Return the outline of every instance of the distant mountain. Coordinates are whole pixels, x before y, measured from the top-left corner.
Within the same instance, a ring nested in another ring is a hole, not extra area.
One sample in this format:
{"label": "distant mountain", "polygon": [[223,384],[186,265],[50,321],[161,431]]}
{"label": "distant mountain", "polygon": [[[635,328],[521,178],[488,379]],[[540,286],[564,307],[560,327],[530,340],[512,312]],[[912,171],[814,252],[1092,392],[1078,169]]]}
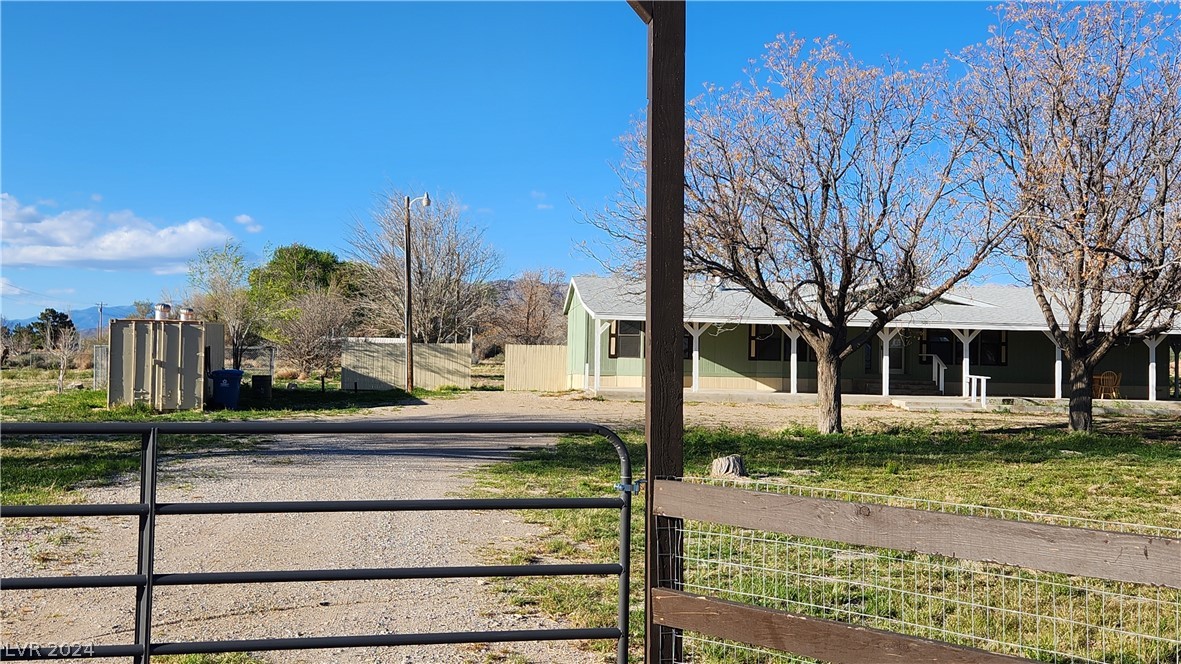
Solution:
{"label": "distant mountain", "polygon": [[[98,307],[90,307],[85,309],[73,310],[68,312],[76,328],[83,334],[93,334],[98,326],[99,312]],[[134,305],[113,305],[103,307],[102,317],[104,328],[111,318],[126,318],[134,315],[135,309]],[[37,315],[29,318],[9,320],[7,324],[11,327],[17,324],[27,325],[38,319]]]}

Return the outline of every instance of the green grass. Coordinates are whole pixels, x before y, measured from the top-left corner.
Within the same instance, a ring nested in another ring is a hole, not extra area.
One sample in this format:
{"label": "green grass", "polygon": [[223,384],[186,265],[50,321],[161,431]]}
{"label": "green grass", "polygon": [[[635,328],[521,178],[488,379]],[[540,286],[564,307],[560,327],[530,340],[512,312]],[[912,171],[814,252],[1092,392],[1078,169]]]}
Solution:
{"label": "green grass", "polygon": [[[1158,422],[1126,418],[1106,423],[1107,435],[1077,435],[1052,427],[986,431],[973,428],[895,428],[827,436],[801,427],[773,433],[689,428],[684,441],[686,475],[705,475],[714,457],[741,453],[751,474],[812,486],[1062,514],[1072,516],[1181,528],[1181,431],[1177,422]],[[553,449],[526,452],[518,461],[484,468],[476,474],[476,491],[484,495],[534,495],[577,496],[609,494],[618,478],[618,462],[608,443],[584,437],[566,437]],[[524,512],[526,519],[546,526],[546,535],[507,556],[516,563],[546,559],[609,561],[615,556],[617,516],[586,511]],[[498,586],[515,605],[557,616],[580,628],[614,624],[614,580],[557,579],[513,579]],[[888,607],[876,592],[854,597],[848,585],[816,584],[807,590],[810,598],[827,598],[836,607],[863,606],[866,611],[935,611],[931,605]],[[784,581],[748,573],[738,585],[768,588],[789,603],[792,596]],[[633,561],[642,561],[642,496],[637,496],[633,526]],[[641,477],[644,452],[639,432],[623,432]],[[849,572],[849,564],[816,555],[817,574],[840,569]],[[947,619],[958,629],[981,629],[971,621],[985,619],[964,614]],[[633,603],[639,601],[642,566],[633,565]],[[632,638],[643,633],[639,618],[633,613]],[[1026,601],[1041,602],[1036,591],[1026,591]],[[734,661],[731,654],[704,661]],[[1124,661],[1114,650],[1108,661]]]}
{"label": "green grass", "polygon": [[[462,391],[458,388],[446,387],[432,391],[416,389],[412,396],[399,389],[384,391],[353,391],[340,389],[339,380],[327,381],[323,392],[319,380],[280,381],[274,386],[270,400],[252,394],[248,384],[243,384],[238,410],[180,411],[158,414],[143,405],[107,407],[107,396],[104,390],[67,390],[59,395],[56,391],[56,372],[45,370],[6,368],[0,371],[0,420],[7,422],[125,421],[215,421],[289,418],[310,415],[344,415],[360,413],[369,408],[403,404],[426,398],[448,398]],[[72,371],[65,384],[80,383],[90,387],[93,381],[91,371]],[[297,389],[286,389],[287,383],[294,383]]]}
{"label": "green grass", "polygon": [[[273,389],[270,401],[254,395],[244,385],[238,410],[155,412],[143,405],[107,408],[105,391],[85,389],[56,392],[56,371],[6,368],[0,371],[0,422],[197,422],[295,418],[310,415],[345,415],[359,413],[370,408],[411,403],[423,399],[454,398],[463,393],[455,386],[432,391],[416,389],[412,396],[401,390],[354,392],[341,390],[338,382],[328,381],[322,393],[319,380],[284,381]],[[56,437],[39,439],[6,435],[0,448],[0,504],[27,504],[73,502],[72,491],[81,487],[110,484],[123,475],[138,472],[140,443],[135,437]],[[249,440],[207,436],[177,436],[161,440],[160,452],[163,461],[180,454],[240,448],[252,444]],[[93,379],[90,371],[71,371],[65,382],[90,385]],[[294,382],[297,389],[286,389],[287,382]]]}
{"label": "green grass", "polygon": [[266,664],[266,660],[255,657],[247,653],[226,653],[222,654],[198,654],[163,656],[154,656],[151,660],[165,664]]}
{"label": "green grass", "polygon": [[[0,505],[72,503],[78,500],[74,490],[85,487],[110,485],[129,475],[139,473],[140,445],[139,438],[126,436],[42,437],[6,435],[1,446]],[[240,451],[255,445],[253,439],[197,435],[175,436],[164,435],[159,442],[159,454],[163,463],[187,454]]]}

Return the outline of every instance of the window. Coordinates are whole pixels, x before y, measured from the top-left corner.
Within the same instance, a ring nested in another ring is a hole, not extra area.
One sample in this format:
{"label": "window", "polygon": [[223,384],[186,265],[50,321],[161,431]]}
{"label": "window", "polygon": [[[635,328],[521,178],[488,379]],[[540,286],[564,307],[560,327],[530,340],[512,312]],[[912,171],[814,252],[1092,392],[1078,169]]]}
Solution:
{"label": "window", "polygon": [[[969,360],[971,364],[979,366],[1008,366],[1007,349],[1007,331],[997,330],[982,330],[969,344]],[[924,336],[920,343],[920,353],[938,355],[948,366],[962,364],[963,345],[953,333],[945,329],[924,330]],[[923,364],[930,364],[932,359],[922,356],[919,361]]]}
{"label": "window", "polygon": [[972,361],[981,366],[1007,366],[1007,331],[984,330],[972,341],[970,352]]}
{"label": "window", "polygon": [[[930,329],[924,331],[923,337],[920,341],[920,355],[937,355],[948,367],[960,360],[959,342],[950,331],[945,329]],[[920,364],[928,365],[932,363],[932,358],[920,356]]]}
{"label": "window", "polygon": [[[749,338],[748,359],[763,361],[791,361],[791,340],[777,325],[749,325]],[[801,335],[797,342],[797,360],[801,362],[816,362],[816,353]]]}
{"label": "window", "polygon": [[609,329],[608,356],[612,358],[640,358],[642,354],[644,323],[640,321],[612,321]]}
{"label": "window", "polygon": [[688,360],[692,360],[693,338],[691,334],[686,331],[683,335],[683,340],[682,344],[683,350],[683,359]]}
{"label": "window", "polygon": [[749,325],[749,340],[748,359],[763,361],[779,361],[783,359],[783,354],[785,335],[778,327],[771,325]]}

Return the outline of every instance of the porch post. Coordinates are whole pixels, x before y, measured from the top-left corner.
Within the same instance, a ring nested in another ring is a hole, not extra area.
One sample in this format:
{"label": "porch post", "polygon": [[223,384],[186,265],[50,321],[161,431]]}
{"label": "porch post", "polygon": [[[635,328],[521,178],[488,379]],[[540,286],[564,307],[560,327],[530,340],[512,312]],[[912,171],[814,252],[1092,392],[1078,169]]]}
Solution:
{"label": "porch post", "polygon": [[1165,340],[1166,336],[1162,334],[1154,338],[1145,338],[1144,341],[1149,350],[1148,381],[1148,401],[1157,401],[1156,394],[1157,372],[1156,353],[1157,347]]}
{"label": "porch post", "polygon": [[878,332],[878,336],[882,343],[882,357],[881,364],[882,382],[881,395],[885,397],[890,396],[889,389],[890,363],[890,343],[901,331],[900,327],[895,329],[884,329]]}
{"label": "porch post", "polygon": [[801,335],[799,331],[792,327],[781,324],[777,326],[787,335],[790,340],[790,394],[798,394],[798,341]]}
{"label": "porch post", "polygon": [[970,386],[969,387],[970,361],[970,342],[979,335],[980,330],[973,331],[965,329],[952,329],[953,334],[962,342],[962,396],[969,396]]}
{"label": "porch post", "polygon": [[594,390],[597,395],[600,390],[601,386],[601,367],[602,343],[602,335],[610,326],[610,321],[605,321],[601,322],[597,319],[592,319],[592,327],[594,331],[595,339],[594,385]]}
{"label": "porch post", "polygon": [[699,347],[699,341],[702,334],[710,325],[706,323],[684,323],[686,329],[692,337],[692,378],[691,391],[695,393],[699,391],[700,376],[699,371],[700,358]]}
{"label": "porch post", "polygon": [[1046,337],[1054,344],[1055,350],[1054,387],[1054,399],[1062,399],[1062,376],[1063,372],[1062,355],[1062,349],[1058,345],[1055,339],[1047,332],[1043,331]]}

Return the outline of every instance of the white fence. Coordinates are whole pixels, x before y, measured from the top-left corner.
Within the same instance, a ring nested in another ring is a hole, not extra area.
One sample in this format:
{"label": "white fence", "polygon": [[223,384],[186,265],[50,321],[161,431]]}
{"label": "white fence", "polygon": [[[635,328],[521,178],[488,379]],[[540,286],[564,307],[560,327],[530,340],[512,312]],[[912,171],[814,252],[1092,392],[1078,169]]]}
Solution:
{"label": "white fence", "polygon": [[563,391],[569,389],[567,366],[567,349],[565,345],[505,345],[505,391]]}
{"label": "white fence", "polygon": [[[341,388],[347,390],[386,390],[405,387],[405,341],[400,338],[387,338],[351,337],[346,339],[342,347],[341,368]],[[414,387],[431,390],[453,385],[462,389],[471,389],[471,342],[447,344],[414,343]]]}

